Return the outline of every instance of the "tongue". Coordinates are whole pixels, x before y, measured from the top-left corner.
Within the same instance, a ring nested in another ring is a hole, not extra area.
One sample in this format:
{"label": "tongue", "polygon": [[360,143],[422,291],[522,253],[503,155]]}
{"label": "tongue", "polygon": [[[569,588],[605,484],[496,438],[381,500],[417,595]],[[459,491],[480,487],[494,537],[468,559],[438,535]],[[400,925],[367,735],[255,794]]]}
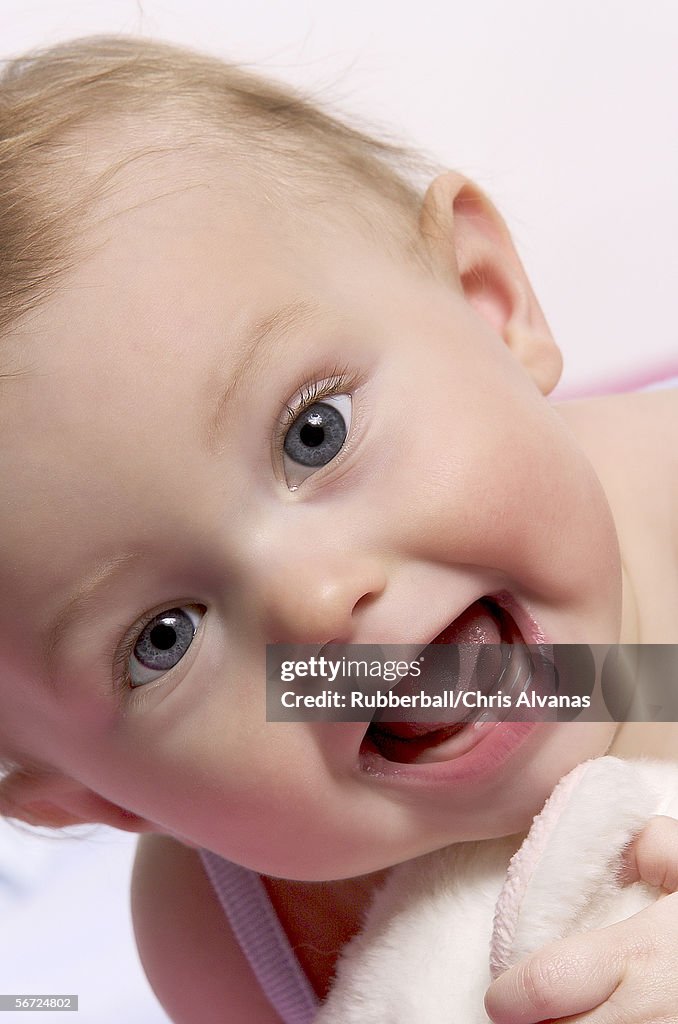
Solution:
{"label": "tongue", "polygon": [[[502,643],[499,625],[487,605],[481,599],[473,603],[459,617],[432,640],[431,644],[458,644],[462,645],[495,644]],[[463,727],[459,722],[452,724],[448,720],[439,722],[424,721],[418,722],[380,722],[378,726],[379,730],[391,737],[399,739],[413,739],[444,729],[446,734],[440,733],[440,740]],[[469,689],[473,677],[478,653],[477,648],[460,646],[459,651],[459,678],[457,686],[464,689]]]}
{"label": "tongue", "polygon": [[475,602],[468,608],[451,624],[442,631],[431,643],[435,644],[456,644],[479,643],[497,644],[501,642],[499,625],[487,605],[482,599]]}

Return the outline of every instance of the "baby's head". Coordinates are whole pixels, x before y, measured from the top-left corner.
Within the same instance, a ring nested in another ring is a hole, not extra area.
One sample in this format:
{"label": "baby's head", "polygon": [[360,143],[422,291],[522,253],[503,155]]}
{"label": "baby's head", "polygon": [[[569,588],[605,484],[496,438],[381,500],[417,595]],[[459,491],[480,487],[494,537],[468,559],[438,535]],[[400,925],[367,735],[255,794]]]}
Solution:
{"label": "baby's head", "polygon": [[615,528],[601,486],[563,419],[546,398],[558,380],[562,362],[501,217],[480,190],[456,173],[438,174],[423,196],[392,164],[402,153],[341,124],[287,90],[211,59],[145,41],[101,40],[70,45],[13,70],[1,85],[0,216],[3,238],[0,409],[0,750],[10,770],[0,790],[1,810],[37,823],[101,821],[123,828],[169,832],[267,873],[312,879],[364,873],[461,839],[503,834],[525,828],[560,776],[610,742],[608,725],[539,726],[498,773],[444,786],[410,770],[385,776],[365,769],[361,753],[366,723],[266,723],[264,645],[274,642],[428,642],[484,595],[510,594],[519,620],[549,642],[605,643],[619,638],[620,570]]}

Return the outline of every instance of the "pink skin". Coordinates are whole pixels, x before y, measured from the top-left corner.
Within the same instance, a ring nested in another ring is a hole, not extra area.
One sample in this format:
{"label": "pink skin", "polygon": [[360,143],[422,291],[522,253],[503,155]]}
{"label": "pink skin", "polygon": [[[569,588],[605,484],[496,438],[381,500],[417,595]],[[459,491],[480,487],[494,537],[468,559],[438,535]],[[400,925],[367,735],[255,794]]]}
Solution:
{"label": "pink skin", "polygon": [[[614,731],[609,724],[544,725],[531,731],[500,766],[412,786],[394,776],[386,781],[361,768],[359,750],[365,724],[266,723],[264,705],[264,644],[271,641],[426,643],[481,596],[506,590],[525,620],[556,642],[607,643],[619,639],[623,581],[616,532],[604,490],[564,419],[545,397],[558,380],[561,360],[500,220],[488,203],[455,175],[444,176],[427,195],[423,223],[436,211],[442,234],[426,231],[434,272],[425,272],[377,249],[345,215],[339,227],[284,215],[272,218],[262,195],[221,188],[223,169],[176,155],[112,199],[114,216],[89,229],[101,247],[63,281],[55,297],[17,336],[16,359],[31,372],[5,389],[0,436],[0,477],[14,481],[0,508],[0,627],[6,667],[0,685],[7,730],[27,749],[57,771],[14,795],[25,803],[45,801],[73,819],[121,822],[120,806],[130,812],[128,827],[172,833],[268,874],[313,881],[367,873],[461,839],[487,837],[525,829],[559,778],[579,761],[607,750]],[[299,387],[332,377],[338,366],[348,370],[353,417],[346,443],[333,460],[302,480],[288,477],[271,439],[282,436],[281,408],[297,402]],[[166,674],[118,697],[110,694],[113,651],[144,614],[184,605],[207,608],[188,653]],[[200,433],[223,385],[232,380],[240,338],[251,320],[298,299],[318,302],[323,311],[268,348],[232,398],[215,455],[202,451]],[[141,555],[128,574],[97,595],[66,641],[50,682],[38,654],[47,623],[96,564],[129,551]],[[178,191],[161,187],[178,166],[211,186]],[[500,725],[475,750],[488,756],[501,731]]]}

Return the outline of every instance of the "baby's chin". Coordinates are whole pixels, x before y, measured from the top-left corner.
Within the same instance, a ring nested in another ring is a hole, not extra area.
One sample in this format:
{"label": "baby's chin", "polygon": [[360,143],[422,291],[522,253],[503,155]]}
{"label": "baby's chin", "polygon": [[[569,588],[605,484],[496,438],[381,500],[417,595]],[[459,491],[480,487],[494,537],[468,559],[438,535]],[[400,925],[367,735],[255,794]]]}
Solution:
{"label": "baby's chin", "polygon": [[615,723],[544,723],[538,739],[512,769],[491,788],[453,809],[441,802],[435,809],[430,806],[423,814],[415,813],[409,826],[399,836],[391,832],[388,841],[382,844],[365,841],[349,852],[344,844],[336,863],[333,858],[333,845],[320,837],[307,836],[303,852],[304,864],[300,859],[300,851],[266,866],[263,873],[302,882],[328,882],[375,875],[394,866],[459,842],[488,840],[527,833],[533,821],[560,780],[582,762],[606,754],[618,727]]}
{"label": "baby's chin", "polygon": [[615,722],[561,722],[544,724],[540,743],[532,749],[530,759],[522,765],[517,775],[511,782],[507,793],[505,807],[497,807],[497,818],[501,828],[497,835],[527,830],[559,781],[581,763],[607,754],[619,727]]}
{"label": "baby's chin", "polygon": [[533,821],[560,780],[582,762],[607,754],[619,727],[617,723],[579,722],[544,723],[525,747],[519,760],[491,791],[484,794],[478,805],[465,808],[462,815],[447,833],[447,843],[497,838],[528,831]]}

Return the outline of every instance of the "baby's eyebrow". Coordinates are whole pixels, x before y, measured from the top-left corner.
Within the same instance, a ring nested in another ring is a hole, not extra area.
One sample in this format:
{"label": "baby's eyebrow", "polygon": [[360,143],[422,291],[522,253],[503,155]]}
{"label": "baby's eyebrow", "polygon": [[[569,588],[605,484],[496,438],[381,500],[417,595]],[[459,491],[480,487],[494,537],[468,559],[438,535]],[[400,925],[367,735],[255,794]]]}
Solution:
{"label": "baby's eyebrow", "polygon": [[129,577],[132,566],[143,558],[142,552],[132,552],[99,563],[83,582],[79,586],[76,593],[59,610],[51,621],[45,633],[42,648],[42,656],[43,664],[47,670],[49,683],[53,682],[56,659],[65,638],[70,630],[72,623],[80,617],[95,593],[106,586],[110,586],[116,577]]}
{"label": "baby's eyebrow", "polygon": [[250,328],[238,359],[234,366],[229,369],[229,382],[220,392],[215,411],[206,423],[203,442],[208,454],[215,455],[220,451],[223,430],[228,411],[240,385],[250,377],[264,357],[269,354],[271,346],[286,336],[308,325],[322,314],[328,312],[318,305],[308,300],[298,299],[285,304],[273,312],[258,319]]}

